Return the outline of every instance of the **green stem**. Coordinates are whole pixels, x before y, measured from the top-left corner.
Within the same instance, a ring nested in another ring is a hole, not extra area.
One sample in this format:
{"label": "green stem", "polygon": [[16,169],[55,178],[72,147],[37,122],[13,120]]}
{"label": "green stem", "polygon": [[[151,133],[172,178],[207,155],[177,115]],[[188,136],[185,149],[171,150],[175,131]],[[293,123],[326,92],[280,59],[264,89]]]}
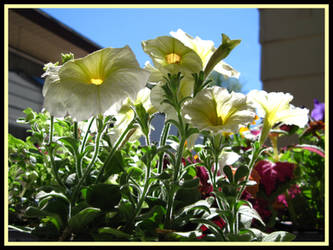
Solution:
{"label": "green stem", "polygon": [[73,193],[72,205],[75,204],[76,199],[82,185],[84,181],[85,181],[91,170],[91,169],[95,162],[98,154],[100,141],[102,135],[104,131],[103,129],[102,131],[98,131],[96,140],[94,153],[93,157],[88,166],[83,176],[79,181],[79,182],[76,187]]}
{"label": "green stem", "polygon": [[135,220],[140,213],[142,208],[143,203],[146,197],[147,190],[149,189],[149,185],[150,171],[151,168],[150,161],[146,169],[145,182],[144,188],[141,194],[141,196],[138,204],[132,217],[128,223],[126,227],[126,231],[131,230],[131,229],[133,225]]}
{"label": "green stem", "polygon": [[278,137],[277,135],[273,135],[268,137],[270,138],[273,149],[273,158],[275,162],[278,162],[279,160],[279,154],[277,140],[278,142]]}
{"label": "green stem", "polygon": [[80,152],[82,154],[85,147],[86,142],[89,134],[90,134],[90,129],[95,118],[93,117],[90,122],[88,126],[88,128],[85,134],[84,140],[83,140]]}
{"label": "green stem", "polygon": [[74,129],[73,133],[74,131],[74,136],[75,140],[78,140],[78,122],[76,121],[74,121]]}
{"label": "green stem", "polygon": [[256,161],[259,156],[258,152],[256,152],[260,150],[260,148],[257,149],[253,148],[252,154],[248,169],[249,169],[248,173],[246,177],[246,181],[244,183],[241,187],[239,192],[238,193],[236,197],[236,201],[239,200],[246,187],[246,185],[251,175],[251,173]]}
{"label": "green stem", "polygon": [[174,205],[174,201],[177,191],[176,187],[179,176],[179,172],[181,172],[182,157],[184,149],[186,138],[185,136],[186,134],[184,123],[181,114],[180,109],[177,110],[180,127],[179,129],[180,129],[179,133],[181,137],[181,140],[178,149],[176,162],[174,168],[173,179],[171,189],[168,198],[167,209],[166,220],[166,224],[167,228],[171,228],[172,230],[173,213]]}
{"label": "green stem", "polygon": [[76,152],[74,156],[75,159],[76,173],[79,179],[80,177],[81,179],[82,173],[82,168],[81,159],[80,157]]}
{"label": "green stem", "polygon": [[51,116],[50,119],[50,127],[49,136],[49,140],[48,145],[50,146],[52,142],[53,138],[53,134],[54,120],[54,116]]}
{"label": "green stem", "polygon": [[135,120],[134,118],[130,124],[129,124],[125,130],[118,139],[113,147],[104,164],[100,170],[99,174],[96,180],[96,182],[97,184],[100,180],[103,174],[105,166],[107,166],[114,155],[118,147],[123,140],[125,136],[126,136],[130,129],[132,129],[134,122],[135,124]]}
{"label": "green stem", "polygon": [[49,137],[48,148],[50,159],[51,167],[53,174],[54,175],[56,180],[59,185],[65,188],[67,187],[63,184],[63,183],[58,175],[57,170],[56,172],[56,167],[55,165],[53,152],[54,148],[51,144],[52,144],[53,137],[54,123],[54,116],[51,116],[50,119],[51,123],[50,124],[50,128]]}
{"label": "green stem", "polygon": [[297,216],[293,205],[292,200],[288,192],[288,190],[286,190],[285,193],[286,198],[288,206],[288,210],[294,226],[297,228],[298,226]]}
{"label": "green stem", "polygon": [[150,135],[149,131],[146,135],[145,133],[146,145],[149,146],[150,144],[150,137],[149,139]]}
{"label": "green stem", "polygon": [[173,180],[174,184],[175,184],[178,178],[178,175],[180,171],[182,162],[181,159],[182,161],[183,150],[184,152],[185,140],[186,142],[185,138],[182,138],[178,149],[176,162],[174,172],[174,176]]}
{"label": "green stem", "polygon": [[214,176],[213,183],[214,181],[213,185],[215,186],[216,184],[217,174],[219,166],[218,159],[219,158],[218,155],[215,155],[215,160],[214,164],[215,162],[214,167]]}
{"label": "green stem", "polygon": [[[159,144],[160,147],[163,147],[165,145],[170,128],[170,123],[166,123],[164,127],[163,128]],[[163,169],[163,165],[164,153],[161,153],[159,160],[158,169],[158,173],[161,174]]]}
{"label": "green stem", "polygon": [[171,226],[173,219],[173,204],[176,194],[175,186],[173,185],[171,185],[171,190],[169,190],[169,194],[167,202],[167,209],[166,213],[165,228],[168,229],[172,229],[172,224]]}

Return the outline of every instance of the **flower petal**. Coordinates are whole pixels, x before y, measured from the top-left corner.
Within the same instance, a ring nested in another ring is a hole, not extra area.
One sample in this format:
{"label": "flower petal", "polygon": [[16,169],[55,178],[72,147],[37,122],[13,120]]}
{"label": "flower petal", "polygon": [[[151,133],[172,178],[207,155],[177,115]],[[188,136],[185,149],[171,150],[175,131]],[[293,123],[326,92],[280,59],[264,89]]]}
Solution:
{"label": "flower petal", "polygon": [[247,100],[246,96],[240,93],[234,93],[236,92],[229,93],[227,89],[216,86],[204,89],[196,95],[197,96],[184,105],[183,113],[186,120],[199,129],[206,129],[210,130],[214,133],[227,132],[237,133],[240,127],[252,121],[255,116],[254,107]]}
{"label": "flower petal", "polygon": [[[178,40],[172,37],[166,36],[161,36],[154,39],[148,40],[142,42],[142,46],[145,53],[149,55],[153,61],[154,66],[160,70],[164,74],[170,73],[172,74],[176,74],[179,72],[186,74],[198,73],[202,68],[202,62],[199,56],[191,49],[187,47],[182,43]],[[171,54],[176,54],[179,58],[179,62],[173,63],[168,62],[167,56]]]}
{"label": "flower petal", "polygon": [[[58,84],[47,84],[45,91],[45,106],[48,111],[58,115],[67,113],[78,121],[87,119],[95,115],[102,114],[112,107],[115,113],[126,98],[135,99],[138,91],[144,87],[149,77],[150,72],[140,68],[133,52],[128,46],[121,48],[108,48],[96,51],[83,58],[73,60],[69,61],[62,65],[58,72],[59,80],[54,82]],[[49,77],[45,82],[53,80]]]}

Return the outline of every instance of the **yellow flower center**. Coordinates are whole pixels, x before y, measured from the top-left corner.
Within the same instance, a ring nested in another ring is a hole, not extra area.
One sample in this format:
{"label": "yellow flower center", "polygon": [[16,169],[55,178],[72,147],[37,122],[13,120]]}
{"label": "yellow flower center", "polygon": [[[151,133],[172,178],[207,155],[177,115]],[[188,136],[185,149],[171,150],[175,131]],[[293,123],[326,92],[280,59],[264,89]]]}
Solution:
{"label": "yellow flower center", "polygon": [[166,55],[166,60],[168,64],[180,64],[181,60],[181,56],[177,54],[173,53],[169,53],[171,54]]}
{"label": "yellow flower center", "polygon": [[91,84],[97,85],[101,85],[103,82],[103,80],[99,78],[91,78],[90,81]]}

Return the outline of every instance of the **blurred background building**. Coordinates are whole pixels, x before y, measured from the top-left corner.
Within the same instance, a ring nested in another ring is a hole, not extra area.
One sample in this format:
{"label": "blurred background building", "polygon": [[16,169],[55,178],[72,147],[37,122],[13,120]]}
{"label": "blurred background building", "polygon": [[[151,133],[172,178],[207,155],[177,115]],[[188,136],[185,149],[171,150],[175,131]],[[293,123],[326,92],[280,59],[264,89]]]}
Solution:
{"label": "blurred background building", "polygon": [[23,110],[30,107],[35,111],[40,111],[43,103],[42,88],[44,80],[40,76],[44,73],[43,69],[44,63],[61,61],[61,53],[67,53],[71,52],[77,57],[82,57],[92,52],[101,48],[101,47],[58,21],[45,13],[37,9],[10,9],[8,13],[8,42],[9,46],[8,51],[8,66],[9,70],[8,77],[8,132],[17,137],[24,138],[29,134],[26,131],[27,127],[21,124],[16,124],[16,119],[20,117],[25,117]]}
{"label": "blurred background building", "polygon": [[[312,112],[314,97],[321,102],[325,102],[325,64],[325,58],[324,9],[259,9],[260,17],[260,33],[261,55],[261,78],[263,91],[272,92],[283,92],[292,94],[294,97],[292,104],[298,107],[306,107]],[[296,143],[298,138],[295,134],[294,136],[287,136],[279,138],[279,146],[285,146],[289,144]]]}
{"label": "blurred background building", "polygon": [[310,109],[313,109],[313,99],[317,98],[320,102],[324,102],[324,58],[325,54],[324,47],[324,9],[259,9],[260,15],[260,33],[261,55],[261,78],[264,90],[268,92],[275,91],[290,92],[294,97],[293,104],[297,106],[304,106]]}
{"label": "blurred background building", "polygon": [[[267,92],[274,91],[290,92],[294,97],[293,105],[298,106],[303,106],[311,110],[313,106],[313,99],[317,98],[320,102],[324,102],[325,91],[324,76],[324,9],[291,9],[259,9],[260,19],[260,35],[259,39],[261,46],[261,80],[264,88]],[[101,47],[45,13],[37,9],[10,9],[8,15],[9,47],[8,51],[9,57],[9,79],[8,83],[9,91],[8,95],[9,105],[8,112],[9,132],[17,137],[24,138],[27,134],[25,126],[16,123],[16,118],[24,116],[23,110],[28,107],[40,112],[42,106],[43,98],[41,93],[44,80],[39,77],[43,74],[43,65],[48,62],[61,61],[60,54],[72,52],[77,58],[82,57],[93,51],[100,49]]]}

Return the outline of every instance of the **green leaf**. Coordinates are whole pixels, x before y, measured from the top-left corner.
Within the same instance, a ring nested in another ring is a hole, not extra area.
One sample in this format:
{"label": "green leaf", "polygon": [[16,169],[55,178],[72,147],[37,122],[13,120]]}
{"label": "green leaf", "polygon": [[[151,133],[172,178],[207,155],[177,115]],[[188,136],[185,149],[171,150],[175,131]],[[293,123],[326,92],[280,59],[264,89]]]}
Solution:
{"label": "green leaf", "polygon": [[54,217],[57,221],[57,227],[59,229],[58,227],[61,227],[67,223],[69,211],[70,211],[70,204],[63,199],[58,197],[53,198],[49,199],[48,199],[46,203],[41,210],[46,212],[50,217]]}
{"label": "green leaf", "polygon": [[267,242],[279,242],[288,241],[292,241],[294,240],[296,236],[294,234],[284,231],[277,231],[272,233],[271,233],[265,236],[262,240],[262,241]]}
{"label": "green leaf", "polygon": [[305,144],[299,144],[294,147],[296,148],[300,148],[305,149],[309,151],[313,152],[319,155],[324,158],[325,156],[325,151],[321,148],[317,146],[313,145]]}
{"label": "green leaf", "polygon": [[162,172],[161,174],[156,175],[155,174],[153,178],[159,180],[166,180],[171,178],[171,175],[166,172]]}
{"label": "green leaf", "polygon": [[69,222],[69,226],[72,230],[74,232],[79,232],[86,231],[89,223],[93,222],[93,220],[97,218],[101,213],[101,211],[99,208],[89,207],[82,210],[78,213],[76,214],[72,217],[71,218]]}
{"label": "green leaf", "polygon": [[28,207],[25,212],[25,216],[29,218],[40,218],[44,219],[45,222],[50,221],[59,231],[63,225],[63,221],[60,216],[60,215],[55,213],[44,210],[34,207]]}
{"label": "green leaf", "polygon": [[194,179],[189,179],[184,181],[181,186],[183,188],[197,188],[199,184],[199,178],[192,178]]}
{"label": "green leaf", "polygon": [[184,208],[184,212],[186,212],[192,210],[203,210],[207,212],[209,214],[211,213],[210,208],[210,204],[205,200],[200,200],[198,201],[193,204],[189,205]]}
{"label": "green leaf", "polygon": [[218,225],[211,221],[206,219],[191,218],[190,220],[192,223],[203,224],[205,225],[214,232],[215,235],[223,234],[223,231],[222,230]]}
{"label": "green leaf", "polygon": [[173,238],[177,241],[193,241],[198,240],[196,239],[202,235],[202,232],[195,230],[196,231],[180,232],[172,232],[167,235],[171,238]]}
{"label": "green leaf", "polygon": [[139,177],[143,174],[143,170],[141,168],[134,166],[130,167],[129,167],[127,171],[129,175],[134,176],[132,177],[137,178]]}
{"label": "green leaf", "polygon": [[43,211],[40,209],[35,207],[29,206],[25,211],[25,216],[31,218],[35,218],[42,217],[47,215],[47,212]]}
{"label": "green leaf", "polygon": [[23,140],[17,138],[10,134],[8,134],[8,146],[11,147],[16,148],[20,147],[24,147],[25,143]]}
{"label": "green leaf", "polygon": [[25,120],[27,122],[28,122],[35,118],[35,113],[30,107],[26,109],[23,111],[26,115]]}
{"label": "green leaf", "polygon": [[247,175],[249,172],[249,170],[247,166],[243,165],[239,167],[238,167],[234,176],[234,180],[236,183],[243,177],[247,176]]}
{"label": "green leaf", "polygon": [[36,196],[36,199],[42,200],[43,199],[50,196],[53,197],[55,197],[60,198],[64,200],[68,203],[70,203],[69,199],[62,193],[57,192],[53,191],[49,192],[40,191]]}
{"label": "green leaf", "polygon": [[233,181],[233,174],[231,169],[230,166],[226,165],[223,169],[223,170],[227,177],[230,183],[234,182]]}
{"label": "green leaf", "polygon": [[147,124],[149,120],[149,115],[145,109],[142,103],[138,103],[140,104],[135,105],[135,109],[137,116],[138,116],[140,125],[144,133],[148,133],[149,131],[149,125]]}
{"label": "green leaf", "polygon": [[107,163],[106,164],[104,168],[105,174],[105,176],[109,176],[113,174],[118,174],[122,172],[124,168],[124,164],[122,155],[120,151],[116,151],[115,153],[109,162]]}
{"label": "green leaf", "polygon": [[258,229],[254,228],[246,228],[248,229],[243,229],[243,231],[248,231],[252,233],[253,235],[254,236],[255,236],[257,241],[262,241],[263,238],[268,235],[269,234],[267,234],[263,232]]}
{"label": "green leaf", "polygon": [[223,34],[222,35],[222,43],[218,48],[213,54],[210,58],[204,70],[204,71],[206,78],[209,74],[220,61],[227,57],[232,50],[242,41],[240,40],[230,40],[230,39],[227,35]]}
{"label": "green leaf", "polygon": [[70,150],[71,150],[72,153],[76,155],[78,154],[78,151],[79,141],[71,137],[62,137],[57,140],[60,141]]}
{"label": "green leaf", "polygon": [[250,241],[252,240],[253,236],[251,233],[247,232],[242,234],[239,234],[235,235],[237,234],[228,233],[226,236],[229,241],[234,241],[235,243],[235,241],[239,242]]}
{"label": "green leaf", "polygon": [[265,224],[260,216],[256,210],[246,205],[243,205],[239,207],[238,212],[240,214],[244,216],[245,216],[256,219],[259,221],[265,226]]}
{"label": "green leaf", "polygon": [[99,228],[98,231],[99,234],[111,234],[117,238],[129,239],[132,236],[128,234],[121,231],[120,230],[109,227],[101,227],[103,228]]}
{"label": "green leaf", "polygon": [[88,187],[86,196],[86,200],[89,205],[95,207],[100,208],[100,209],[105,211],[112,210],[119,202],[121,198],[121,194],[119,185],[100,183],[102,184],[96,184]]}

